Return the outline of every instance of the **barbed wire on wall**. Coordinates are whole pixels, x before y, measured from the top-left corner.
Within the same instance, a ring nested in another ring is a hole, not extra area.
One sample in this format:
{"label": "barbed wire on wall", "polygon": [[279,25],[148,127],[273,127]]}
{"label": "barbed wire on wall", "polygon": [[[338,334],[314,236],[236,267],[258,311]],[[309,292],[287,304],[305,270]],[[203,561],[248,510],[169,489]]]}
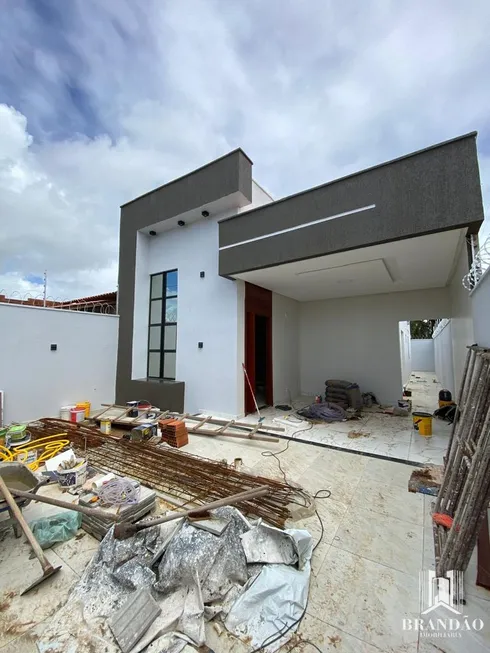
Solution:
{"label": "barbed wire on wall", "polygon": [[482,278],[487,269],[490,267],[490,235],[485,241],[476,254],[474,255],[473,262],[468,273],[462,278],[462,285],[469,291],[474,290]]}
{"label": "barbed wire on wall", "polygon": [[116,307],[113,303],[96,300],[75,300],[67,298],[48,296],[45,299],[42,293],[33,293],[29,291],[22,293],[15,290],[9,293],[4,289],[0,289],[0,305],[3,303],[9,304],[40,307],[58,310],[65,310],[97,313],[111,315],[116,315]]}

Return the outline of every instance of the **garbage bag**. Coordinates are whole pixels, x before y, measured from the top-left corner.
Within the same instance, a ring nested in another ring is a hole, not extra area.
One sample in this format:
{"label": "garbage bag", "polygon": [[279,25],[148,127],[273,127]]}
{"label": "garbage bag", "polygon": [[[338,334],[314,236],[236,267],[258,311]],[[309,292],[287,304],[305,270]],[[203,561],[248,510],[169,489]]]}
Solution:
{"label": "garbage bag", "polygon": [[30,522],[29,525],[35,537],[43,549],[48,548],[58,542],[64,542],[74,537],[81,525],[82,521],[82,514],[71,510],[54,514],[50,516],[37,519]]}

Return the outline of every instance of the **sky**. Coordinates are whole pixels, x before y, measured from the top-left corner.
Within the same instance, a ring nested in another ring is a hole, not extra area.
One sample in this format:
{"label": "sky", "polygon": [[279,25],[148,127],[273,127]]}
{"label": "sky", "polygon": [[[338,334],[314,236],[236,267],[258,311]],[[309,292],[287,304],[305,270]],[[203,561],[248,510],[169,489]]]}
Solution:
{"label": "sky", "polygon": [[482,187],[487,214],[490,201],[490,2],[486,0],[371,0],[265,0],[0,0],[0,293],[41,293],[44,269],[48,271],[48,296],[61,300],[114,290],[117,286],[119,205],[239,146],[254,160],[253,177],[278,198],[476,129]]}

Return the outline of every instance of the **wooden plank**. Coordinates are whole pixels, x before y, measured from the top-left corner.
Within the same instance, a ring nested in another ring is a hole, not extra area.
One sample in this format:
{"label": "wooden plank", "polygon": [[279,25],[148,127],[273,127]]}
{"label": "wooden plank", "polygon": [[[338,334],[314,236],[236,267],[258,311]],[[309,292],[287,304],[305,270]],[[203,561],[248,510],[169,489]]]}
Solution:
{"label": "wooden plank", "polygon": [[[114,405],[109,405],[111,406],[106,407],[101,411],[95,415],[91,417],[91,419],[96,420],[100,418],[100,416],[104,414],[114,407]],[[101,405],[105,406],[107,405],[103,404]]]}
{"label": "wooden plank", "polygon": [[213,431],[200,428],[196,430],[192,427],[188,428],[188,432],[193,434],[209,436],[214,437],[219,436],[234,437],[242,439],[250,439],[258,441],[271,442],[278,442],[279,439],[271,436],[259,435],[255,435],[251,437],[248,433],[226,432],[219,432],[216,430]]}
{"label": "wooden plank", "polygon": [[[203,418],[199,416],[190,415],[184,419],[192,421],[200,421],[205,419],[208,423],[221,426],[226,424],[229,422],[227,420],[216,418],[209,416]],[[283,427],[275,426],[262,423],[259,423],[261,432],[267,431],[284,432],[285,428]],[[237,422],[233,420],[233,428],[251,430],[255,427],[254,423]]]}

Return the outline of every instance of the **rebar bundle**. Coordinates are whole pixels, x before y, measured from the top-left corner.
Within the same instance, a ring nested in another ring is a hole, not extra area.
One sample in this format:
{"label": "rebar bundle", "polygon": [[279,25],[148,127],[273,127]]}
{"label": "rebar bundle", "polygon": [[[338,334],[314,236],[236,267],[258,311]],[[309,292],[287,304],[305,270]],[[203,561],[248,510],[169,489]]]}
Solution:
{"label": "rebar bundle", "polygon": [[291,515],[288,506],[292,504],[308,505],[312,498],[301,489],[271,478],[256,476],[238,471],[227,463],[207,459],[172,448],[163,448],[144,442],[133,442],[103,435],[95,429],[75,424],[67,427],[67,422],[46,418],[30,425],[28,429],[39,437],[47,435],[59,429],[61,423],[72,445],[78,453],[86,458],[90,464],[102,470],[132,477],[143,484],[178,500],[178,504],[189,503],[203,504],[251,489],[267,486],[271,489],[266,496],[250,500],[240,506],[244,512],[262,518],[272,525],[282,527]]}
{"label": "rebar bundle", "polygon": [[490,351],[476,346],[468,347],[468,353],[458,401],[457,410],[445,459],[444,477],[438,496],[434,512],[449,515],[453,520],[450,528],[434,524],[434,539],[437,577],[444,576],[449,570],[464,571],[468,564],[477,539],[479,530],[490,500]]}

